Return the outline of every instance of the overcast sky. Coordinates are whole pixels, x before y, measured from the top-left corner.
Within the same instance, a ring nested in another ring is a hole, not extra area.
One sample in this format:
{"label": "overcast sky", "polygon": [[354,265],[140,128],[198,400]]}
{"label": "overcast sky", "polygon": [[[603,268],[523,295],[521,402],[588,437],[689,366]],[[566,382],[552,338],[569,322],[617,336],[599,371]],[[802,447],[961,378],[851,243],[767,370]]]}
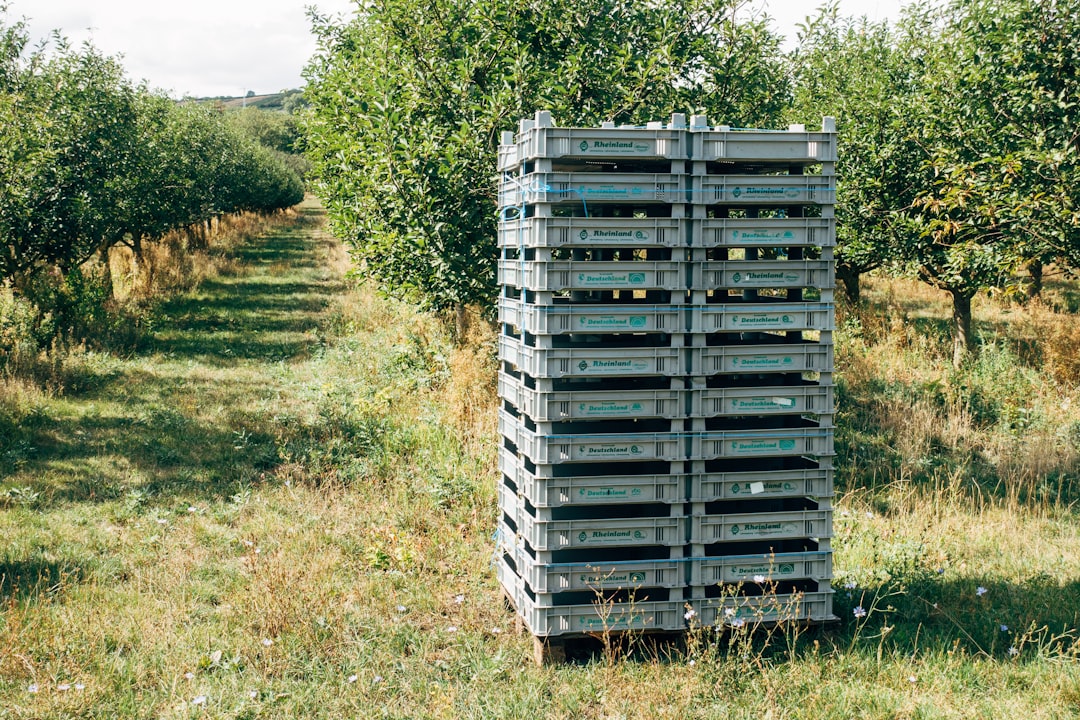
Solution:
{"label": "overcast sky", "polygon": [[[8,19],[26,17],[36,40],[58,29],[76,45],[88,39],[107,55],[122,55],[122,63],[132,80],[143,81],[176,97],[240,96],[251,90],[259,95],[302,86],[301,71],[316,47],[304,6],[314,5],[324,14],[351,16],[355,0],[175,0],[165,3],[136,0],[11,0]],[[753,6],[764,6],[778,31],[793,39],[796,25],[825,0],[753,0]],[[842,15],[868,16],[871,20],[896,20],[904,0],[839,0]]]}

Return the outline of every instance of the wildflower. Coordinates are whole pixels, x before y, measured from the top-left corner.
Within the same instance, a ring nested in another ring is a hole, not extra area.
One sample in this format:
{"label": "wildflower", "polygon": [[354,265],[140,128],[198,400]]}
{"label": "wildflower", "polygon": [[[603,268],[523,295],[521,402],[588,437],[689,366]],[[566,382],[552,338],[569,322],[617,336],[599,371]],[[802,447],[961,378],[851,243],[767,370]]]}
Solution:
{"label": "wildflower", "polygon": [[65,692],[71,689],[71,685],[66,683],[62,683],[57,686],[57,690],[61,692]]}
{"label": "wildflower", "polygon": [[194,506],[189,506],[186,510],[190,513],[196,513],[198,509]]}
{"label": "wildflower", "polygon": [[498,627],[492,627],[491,629],[491,633],[496,635],[501,633],[502,629]]}
{"label": "wildflower", "polygon": [[696,665],[696,661],[693,659],[692,659],[688,661],[688,666],[692,667]]}
{"label": "wildflower", "polygon": [[688,608],[684,615],[685,620],[690,621],[696,615],[696,611],[692,608]]}
{"label": "wildflower", "polygon": [[358,676],[356,674],[352,674],[347,678],[347,682],[351,684],[356,682],[358,680]]}
{"label": "wildflower", "polygon": [[745,624],[745,620],[742,618],[735,618],[731,623],[732,627],[739,628],[743,627]]}
{"label": "wildflower", "polygon": [[396,609],[398,613],[403,613],[407,612],[407,607],[400,604],[396,606]]}
{"label": "wildflower", "polygon": [[447,632],[453,633],[457,631],[459,629],[455,626],[452,625],[447,627]]}
{"label": "wildflower", "polygon": [[988,592],[988,589],[982,586],[978,586],[975,592],[978,597],[982,597],[984,595]]}
{"label": "wildflower", "polygon": [[868,519],[872,519],[874,518],[874,514],[871,512],[867,511],[865,514]]}
{"label": "wildflower", "polygon": [[766,577],[763,575],[758,574],[753,577],[753,581],[756,583],[761,584],[766,582]]}
{"label": "wildflower", "polygon": [[264,647],[268,647],[272,646],[273,642],[272,640],[268,638],[264,638],[261,642],[261,643]]}
{"label": "wildflower", "polygon": [[192,699],[191,704],[194,705],[204,705],[207,701],[207,697],[204,695],[199,695]]}
{"label": "wildflower", "polygon": [[167,519],[163,518],[159,518],[155,521],[160,525],[167,525],[168,523]]}
{"label": "wildflower", "polygon": [[854,580],[846,582],[843,587],[848,590],[852,590],[857,588],[857,584]]}
{"label": "wildflower", "polygon": [[1009,631],[1009,627],[1007,625],[1003,624],[1000,627],[1001,632],[1006,633]]}
{"label": "wildflower", "polygon": [[189,671],[184,674],[184,678],[188,680],[192,680],[195,677],[193,673]]}
{"label": "wildflower", "polygon": [[39,691],[39,687],[36,683],[32,683],[28,686],[27,691],[31,694],[37,694]]}
{"label": "wildflower", "polygon": [[1018,655],[1020,651],[1014,646],[1010,646],[1008,650],[1008,654],[1012,657],[1014,657]]}
{"label": "wildflower", "polygon": [[76,683],[73,688],[77,691],[81,691],[85,689],[85,685],[81,683]]}
{"label": "wildflower", "polygon": [[253,700],[257,699],[259,693],[255,690],[249,690],[248,693],[249,698]]}
{"label": "wildflower", "polygon": [[913,684],[917,682],[917,677],[913,675],[908,677],[908,681]]}
{"label": "wildflower", "polygon": [[945,569],[943,567],[939,567],[936,572],[940,575],[945,573]]}
{"label": "wildflower", "polygon": [[724,615],[727,617],[731,617],[735,616],[736,612],[735,608],[728,607],[724,609]]}
{"label": "wildflower", "polygon": [[383,681],[383,677],[379,675],[376,675],[373,679],[373,683],[376,684],[380,683]]}
{"label": "wildflower", "polygon": [[867,616],[867,612],[861,605],[853,608],[853,615],[857,618],[862,618]]}
{"label": "wildflower", "polygon": [[463,603],[465,598],[464,594],[457,594],[454,599],[455,603],[459,604]]}

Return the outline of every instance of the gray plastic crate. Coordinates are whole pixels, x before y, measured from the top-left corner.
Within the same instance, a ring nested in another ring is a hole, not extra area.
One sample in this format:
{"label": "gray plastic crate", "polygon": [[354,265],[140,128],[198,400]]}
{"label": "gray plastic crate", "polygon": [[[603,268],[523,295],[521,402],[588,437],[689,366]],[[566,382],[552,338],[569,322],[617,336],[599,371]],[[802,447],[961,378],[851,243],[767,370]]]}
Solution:
{"label": "gray plastic crate", "polygon": [[621,377],[644,376],[680,376],[686,373],[685,360],[682,348],[662,347],[630,348],[618,347],[605,347],[597,342],[597,347],[553,348],[541,348],[524,345],[520,339],[501,335],[499,343],[499,354],[500,360],[510,363],[532,377],[554,379],[565,378]]}
{"label": "gray plastic crate", "polygon": [[695,472],[690,477],[689,501],[694,502],[758,498],[763,499],[797,497],[826,498],[832,497],[834,493],[833,487],[834,469],[823,461],[823,467],[798,469],[741,472]]}
{"label": "gray plastic crate", "polygon": [[521,219],[508,219],[500,222],[498,230],[498,247],[507,248],[616,247],[681,247],[686,245],[690,230],[689,220],[676,218],[636,218],[624,217],[606,218],[584,217],[533,217]]}
{"label": "gray plastic crate", "polygon": [[833,348],[832,343],[818,343],[709,346],[688,348],[690,373],[699,376],[709,376],[722,373],[818,372],[831,372],[833,365]]}
{"label": "gray plastic crate", "polygon": [[663,545],[682,545],[685,541],[686,518],[681,517],[600,519],[592,520],[570,520],[543,522],[531,517],[528,513],[522,513],[522,522],[519,532],[537,551],[579,548],[620,547],[633,547]]}
{"label": "gray plastic crate", "polygon": [[725,247],[834,247],[836,243],[835,219],[830,217],[815,218],[783,218],[753,219],[703,218],[693,220],[690,243],[694,247],[706,248]]}
{"label": "gray plastic crate", "polygon": [[794,204],[831,205],[835,203],[835,177],[830,175],[693,175],[690,197],[693,203],[739,205],[787,205]]}
{"label": "gray plastic crate", "polygon": [[499,261],[498,278],[500,284],[537,291],[590,290],[685,290],[687,286],[687,264],[681,261],[527,261],[503,259]]}
{"label": "gray plastic crate", "polygon": [[691,154],[694,160],[707,161],[727,160],[732,161],[778,161],[786,163],[816,164],[837,162],[836,132],[807,132],[803,130],[780,131],[729,129],[694,130],[691,134],[692,149]]}
{"label": "gray plastic crate", "polygon": [[538,335],[551,335],[581,333],[642,333],[655,332],[672,333],[685,331],[686,322],[683,305],[577,305],[573,304],[551,305],[526,304],[511,298],[500,298],[498,305],[499,322],[520,328],[525,332]]}
{"label": "gray plastic crate", "polygon": [[630,203],[687,203],[688,175],[673,173],[597,173],[579,172],[553,173],[533,173],[518,177],[504,176],[499,184],[498,205],[503,208],[539,203],[581,204],[586,211],[589,204]]}
{"label": "gray plastic crate", "polygon": [[685,436],[674,433],[602,433],[583,435],[545,435],[527,429],[505,411],[499,410],[499,430],[501,434],[515,444],[522,453],[538,464],[557,464],[571,462],[599,462],[649,460],[677,461],[685,458]]}
{"label": "gray plastic crate", "polygon": [[787,288],[805,288],[832,289],[835,285],[833,262],[821,260],[752,261],[741,260],[737,261],[704,261],[693,265],[692,288],[706,290],[718,288],[737,289]]}
{"label": "gray plastic crate", "polygon": [[837,620],[832,611],[832,591],[802,593],[790,595],[736,596],[690,601],[695,612],[694,623],[704,627],[734,626],[734,627],[794,621],[828,622]]}
{"label": "gray plastic crate", "polygon": [[693,435],[692,458],[702,460],[729,458],[790,457],[801,456],[834,456],[833,437],[833,428],[825,428],[771,429],[703,432]]}
{"label": "gray plastic crate", "polygon": [[565,477],[557,476],[550,465],[538,465],[530,472],[523,460],[506,448],[500,448],[499,463],[501,472],[515,483],[521,493],[534,507],[561,507],[571,505],[591,505],[637,503],[682,503],[685,499],[686,476],[675,463],[671,473],[608,475],[588,475]]}
{"label": "gray plastic crate", "polygon": [[832,385],[806,385],[800,386],[739,387],[735,388],[702,388],[694,390],[695,399],[692,404],[697,416],[706,417],[751,415],[756,416],[802,414],[829,415],[835,412],[834,394]]}
{"label": "gray plastic crate", "polygon": [[642,128],[568,128],[535,126],[517,135],[513,143],[499,147],[499,170],[504,171],[516,168],[520,163],[540,158],[557,159],[567,158],[596,159],[684,159],[689,156],[690,146],[685,128],[646,129]]}
{"label": "gray plastic crate", "polygon": [[827,580],[832,578],[832,551],[797,552],[766,555],[693,558],[690,564],[690,585],[701,586],[725,583],[758,582],[761,577],[767,583],[798,579]]}
{"label": "gray plastic crate", "polygon": [[692,308],[692,333],[776,331],[831,331],[834,326],[834,309],[831,303],[736,303],[726,304],[697,305]]}
{"label": "gray plastic crate", "polygon": [[783,512],[716,515],[695,515],[690,518],[691,543],[709,544],[741,541],[812,538],[832,538],[832,511],[827,509]]}
{"label": "gray plastic crate", "polygon": [[585,390],[555,391],[547,392],[525,387],[519,380],[504,374],[499,375],[499,396],[505,399],[530,417],[539,422],[579,419],[620,419],[661,418],[676,419],[686,416],[686,404],[688,397],[685,391],[667,389],[663,390],[643,389],[608,390],[595,391]]}

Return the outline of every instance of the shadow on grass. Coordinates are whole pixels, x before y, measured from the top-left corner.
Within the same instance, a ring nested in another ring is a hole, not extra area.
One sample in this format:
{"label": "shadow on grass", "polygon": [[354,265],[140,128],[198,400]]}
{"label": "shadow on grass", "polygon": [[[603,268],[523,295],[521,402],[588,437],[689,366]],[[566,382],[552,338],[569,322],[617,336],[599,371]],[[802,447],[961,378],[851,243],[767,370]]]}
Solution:
{"label": "shadow on grass", "polygon": [[279,443],[288,440],[272,411],[255,409],[265,402],[277,364],[307,358],[321,343],[322,312],[345,285],[320,264],[325,240],[306,230],[303,217],[296,228],[280,230],[234,250],[239,262],[233,276],[211,280],[191,292],[162,303],[152,336],[132,361],[83,380],[81,390],[67,393],[64,411],[51,411],[20,424],[18,442],[0,454],[0,479],[34,487],[44,503],[100,501],[115,498],[133,489],[161,496],[180,493],[214,497],[230,496],[238,485],[252,481],[279,462]]}
{"label": "shadow on grass", "polygon": [[31,599],[59,595],[64,588],[74,583],[84,582],[89,575],[88,571],[77,563],[60,561],[49,561],[38,558],[27,560],[13,560],[5,558],[0,561],[0,597],[10,600],[26,601]]}

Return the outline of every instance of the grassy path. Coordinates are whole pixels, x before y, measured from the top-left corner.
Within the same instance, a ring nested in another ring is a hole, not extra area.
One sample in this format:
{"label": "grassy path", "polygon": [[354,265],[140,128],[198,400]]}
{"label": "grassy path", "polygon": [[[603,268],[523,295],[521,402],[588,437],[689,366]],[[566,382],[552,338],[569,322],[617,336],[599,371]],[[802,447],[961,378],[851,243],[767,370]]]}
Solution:
{"label": "grassy path", "polygon": [[[837,608],[846,620],[831,632],[810,631],[798,637],[692,632],[686,646],[628,660],[611,653],[557,668],[533,668],[531,640],[514,634],[491,571],[496,484],[493,371],[489,334],[456,349],[437,324],[398,304],[375,298],[346,281],[344,251],[323,231],[320,208],[306,204],[298,218],[233,251],[223,274],[164,304],[147,347],[130,358],[87,355],[69,375],[68,393],[56,398],[27,394],[20,402],[19,437],[0,458],[0,718],[680,718],[892,718],[1080,718],[1080,552],[1080,528],[1072,506],[993,504],[973,507],[953,489],[898,485],[885,506],[857,488],[836,500]],[[856,621],[852,609],[866,605],[869,617]]]}

